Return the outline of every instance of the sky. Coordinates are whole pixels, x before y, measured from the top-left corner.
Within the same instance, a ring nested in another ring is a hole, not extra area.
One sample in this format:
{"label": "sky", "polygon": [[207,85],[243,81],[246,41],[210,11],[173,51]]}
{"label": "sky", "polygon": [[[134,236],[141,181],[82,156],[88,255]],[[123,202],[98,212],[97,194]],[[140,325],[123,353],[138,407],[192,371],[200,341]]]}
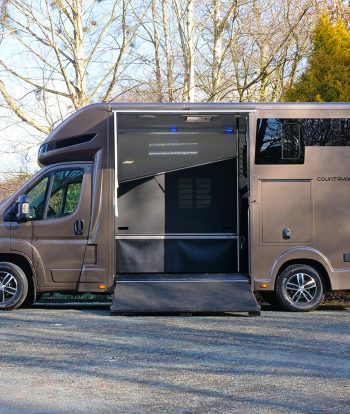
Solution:
{"label": "sky", "polygon": [[3,108],[0,108],[0,155],[1,159],[0,174],[0,180],[2,180],[16,172],[27,169],[28,172],[33,173],[40,168],[37,162],[37,154],[40,143],[45,137],[35,133],[35,132],[22,121],[8,116],[8,111]]}

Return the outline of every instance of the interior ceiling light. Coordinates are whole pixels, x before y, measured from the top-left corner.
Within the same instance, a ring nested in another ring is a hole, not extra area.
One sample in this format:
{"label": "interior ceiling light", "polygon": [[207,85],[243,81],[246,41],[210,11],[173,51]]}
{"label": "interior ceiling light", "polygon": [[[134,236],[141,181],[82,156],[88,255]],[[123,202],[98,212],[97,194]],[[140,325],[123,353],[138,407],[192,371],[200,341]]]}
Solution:
{"label": "interior ceiling light", "polygon": [[139,117],[137,118],[146,119],[156,119],[156,115],[150,114],[142,114],[137,116]]}
{"label": "interior ceiling light", "polygon": [[121,163],[123,164],[132,164],[136,161],[132,160],[126,160]]}
{"label": "interior ceiling light", "polygon": [[148,152],[148,155],[151,156],[178,156],[198,155],[198,151],[158,151],[156,152]]}
{"label": "interior ceiling light", "polygon": [[218,115],[182,115],[182,119],[183,118],[185,122],[194,123],[201,123],[210,122],[214,120],[217,116]]}

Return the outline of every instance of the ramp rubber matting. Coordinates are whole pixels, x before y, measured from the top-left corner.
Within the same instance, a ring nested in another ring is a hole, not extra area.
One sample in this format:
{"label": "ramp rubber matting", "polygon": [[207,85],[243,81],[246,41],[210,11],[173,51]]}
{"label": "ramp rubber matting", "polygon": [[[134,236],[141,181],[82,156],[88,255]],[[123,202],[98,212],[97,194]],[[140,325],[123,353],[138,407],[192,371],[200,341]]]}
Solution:
{"label": "ramp rubber matting", "polygon": [[158,313],[227,312],[248,312],[254,314],[260,312],[260,308],[251,289],[249,276],[242,274],[131,274],[117,276],[111,309],[112,313]]}

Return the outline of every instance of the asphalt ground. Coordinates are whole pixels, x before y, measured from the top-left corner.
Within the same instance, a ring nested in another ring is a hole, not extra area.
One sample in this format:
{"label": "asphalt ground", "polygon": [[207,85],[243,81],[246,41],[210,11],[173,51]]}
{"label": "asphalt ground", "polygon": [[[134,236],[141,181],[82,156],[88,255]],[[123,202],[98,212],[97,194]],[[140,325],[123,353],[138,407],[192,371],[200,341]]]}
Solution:
{"label": "asphalt ground", "polygon": [[49,413],[250,413],[350,413],[350,308],[327,308],[307,314],[297,314],[264,309],[261,317],[249,317],[244,314],[193,316],[111,316],[107,305],[84,305],[35,305],[29,308],[0,313],[0,413],[40,414]]}

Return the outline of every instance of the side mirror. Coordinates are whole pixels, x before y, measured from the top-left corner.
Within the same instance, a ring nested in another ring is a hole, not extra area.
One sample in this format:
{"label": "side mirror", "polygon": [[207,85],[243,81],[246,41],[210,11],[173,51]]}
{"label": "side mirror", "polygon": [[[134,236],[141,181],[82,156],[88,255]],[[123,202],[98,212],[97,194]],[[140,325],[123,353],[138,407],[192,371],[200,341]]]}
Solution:
{"label": "side mirror", "polygon": [[16,216],[16,219],[18,223],[24,223],[29,221],[30,220],[29,209],[29,199],[27,195],[20,195],[17,200],[18,212]]}

